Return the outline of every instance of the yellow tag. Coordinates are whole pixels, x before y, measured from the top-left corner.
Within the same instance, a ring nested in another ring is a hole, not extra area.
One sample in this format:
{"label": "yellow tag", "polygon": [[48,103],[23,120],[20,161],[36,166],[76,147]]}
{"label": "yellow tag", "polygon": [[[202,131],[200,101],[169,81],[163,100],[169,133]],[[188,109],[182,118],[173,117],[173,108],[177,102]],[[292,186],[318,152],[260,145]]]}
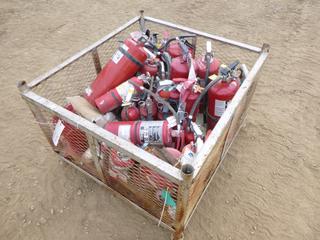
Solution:
{"label": "yellow tag", "polygon": [[128,92],[129,94],[133,94],[135,90],[134,88],[129,88]]}
{"label": "yellow tag", "polygon": [[223,68],[227,68],[228,66],[224,64],[221,64],[220,67]]}
{"label": "yellow tag", "polygon": [[212,75],[208,78],[211,80],[216,80],[218,76],[215,74]]}
{"label": "yellow tag", "polygon": [[135,92],[135,88],[131,85],[128,90],[127,96],[126,97],[125,102],[130,102],[131,99],[134,92]]}

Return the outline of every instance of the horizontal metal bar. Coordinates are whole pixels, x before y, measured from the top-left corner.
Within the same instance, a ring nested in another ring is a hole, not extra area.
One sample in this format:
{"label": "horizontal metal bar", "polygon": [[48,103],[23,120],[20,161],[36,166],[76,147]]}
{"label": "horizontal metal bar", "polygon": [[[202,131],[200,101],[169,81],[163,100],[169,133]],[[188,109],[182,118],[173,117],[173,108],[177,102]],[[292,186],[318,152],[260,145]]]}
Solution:
{"label": "horizontal metal bar", "polygon": [[228,107],[219,120],[217,124],[211,133],[208,139],[204,144],[202,150],[198,154],[195,160],[194,166],[195,168],[194,178],[196,178],[200,171],[204,163],[207,159],[210,153],[215,146],[219,138],[227,126],[229,121],[231,121],[233,115],[238,106],[250,87],[255,77],[262,67],[268,55],[269,47],[270,46],[266,45],[265,46],[259,57],[251,70],[238,91],[232,100]]}
{"label": "horizontal metal bar", "polygon": [[[159,219],[155,217],[142,208],[137,205],[122,195],[118,192],[113,189],[98,179],[81,168],[67,159],[59,155],[62,160],[76,169],[85,175],[93,180],[100,185],[106,188],[106,189],[114,194],[122,200],[128,203],[134,207],[135,209],[139,210],[142,214],[151,219],[155,222],[158,223],[159,221]],[[174,229],[168,225],[162,222],[159,225],[171,231],[174,231]]]}
{"label": "horizontal metal bar", "polygon": [[182,30],[186,32],[197,34],[197,35],[212,39],[218,41],[232,45],[249,50],[257,53],[261,52],[261,48],[240,42],[232,40],[222,37],[204,32],[196,30],[191,28],[176,24],[165,21],[158,19],[146,16],[145,15],[145,20],[156,23],[171,27],[172,28]]}
{"label": "horizontal metal bar", "polygon": [[129,142],[107,131],[93,123],[81,117],[54,103],[47,99],[40,96],[30,90],[21,93],[22,97],[29,102],[49,111],[56,115],[63,120],[91,135],[95,137],[99,140],[104,142],[110,147],[122,152],[129,157],[134,159],[144,165],[157,172],[171,181],[177,184],[181,182],[182,178],[180,173],[180,169],[177,168],[149,153]]}
{"label": "horizontal metal bar", "polygon": [[110,33],[91,45],[86,48],[83,49],[74,55],[52,69],[50,70],[46,73],[38,77],[29,83],[28,84],[28,88],[32,88],[36,86],[53,75],[67,66],[81,57],[95,48],[96,48],[114,36],[130,26],[138,21],[140,17],[138,16],[132,19],[126,23]]}

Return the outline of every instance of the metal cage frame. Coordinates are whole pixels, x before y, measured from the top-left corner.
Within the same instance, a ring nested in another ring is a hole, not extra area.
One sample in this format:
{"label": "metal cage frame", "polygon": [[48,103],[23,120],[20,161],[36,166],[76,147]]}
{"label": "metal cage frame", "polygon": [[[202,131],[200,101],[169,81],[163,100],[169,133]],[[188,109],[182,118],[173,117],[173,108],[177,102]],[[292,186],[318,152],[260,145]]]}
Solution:
{"label": "metal cage frame", "polygon": [[[109,186],[103,175],[99,158],[93,149],[99,144],[99,141],[107,142],[109,146],[123,153],[160,174],[178,186],[177,197],[177,209],[174,224],[170,226],[162,221],[161,225],[173,231],[172,239],[183,239],[183,232],[212,179],[223,160],[227,152],[240,129],[246,116],[248,107],[256,86],[259,73],[268,56],[270,47],[266,43],[261,47],[257,47],[246,44],[186,27],[150,17],[144,16],[142,11],[140,16],[135,17],[123,25],[102,38],[90,46],[84,49],[79,52],[43,75],[35,79],[29,83],[23,82],[18,82],[18,87],[21,93],[22,98],[27,102],[29,106],[35,106],[51,113],[55,115],[86,133],[96,169],[97,169],[98,177],[92,175],[67,159],[62,157],[64,161],[76,168],[103,186],[116,193],[121,198],[126,200],[147,215],[157,221],[160,220],[151,214],[136,203],[134,203],[121,194]],[[93,62],[97,73],[101,70],[99,55],[96,49],[119,33],[138,22],[142,28],[145,23],[149,22],[168,27],[233,46],[252,52],[257,53],[257,59],[253,65],[243,83],[226,110],[211,133],[208,139],[201,150],[197,155],[194,163],[191,169],[187,166],[183,166],[179,169],[167,163],[153,155],[134,145],[118,137],[89,121],[67,110],[61,106],[37,94],[32,90],[46,81],[50,81],[50,77],[61,71],[69,65],[76,61],[86,54],[91,53]],[[42,116],[35,110],[29,107],[38,121]],[[44,131],[50,144],[53,146],[50,139]]]}

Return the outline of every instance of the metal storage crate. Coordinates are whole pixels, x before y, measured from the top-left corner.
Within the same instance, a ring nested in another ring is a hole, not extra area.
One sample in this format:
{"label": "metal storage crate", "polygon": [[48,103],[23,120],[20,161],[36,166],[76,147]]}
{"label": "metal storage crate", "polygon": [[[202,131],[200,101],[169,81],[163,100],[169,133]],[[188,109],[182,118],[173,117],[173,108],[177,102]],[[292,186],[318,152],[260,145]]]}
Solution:
{"label": "metal storage crate", "polygon": [[[90,46],[84,49],[43,75],[29,83],[23,82],[18,83],[22,98],[26,101],[44,134],[54,150],[68,163],[107,188],[117,193],[122,198],[127,200],[150,217],[161,222],[161,225],[173,231],[173,239],[182,239],[184,230],[211,180],[220,165],[239,130],[245,118],[249,104],[255,89],[259,73],[268,55],[269,45],[265,44],[260,48],[164,21],[141,15],[128,22]],[[140,24],[145,24],[147,28],[160,33],[168,29],[172,35],[176,34],[189,33],[195,34],[197,43],[196,55],[203,53],[206,40],[212,40],[216,57],[227,63],[237,59],[248,66],[249,74],[205,143],[203,148],[197,155],[193,165],[183,166],[179,169],[136,146],[108,132],[93,123],[65,109],[66,97],[81,94],[86,87],[94,80],[97,74],[117,49],[119,41],[127,37],[129,33],[140,28]],[[73,137],[79,140],[78,148],[84,151],[89,148],[92,156],[92,161],[81,157],[65,156],[60,145],[56,146],[52,144],[52,136],[55,125],[53,119],[57,117],[63,121],[65,125],[75,126],[78,130]],[[127,175],[116,179],[112,175],[110,159],[119,157],[119,153],[133,160],[133,166],[127,170]],[[157,194],[164,189],[169,192],[176,204],[176,210],[172,211]]]}

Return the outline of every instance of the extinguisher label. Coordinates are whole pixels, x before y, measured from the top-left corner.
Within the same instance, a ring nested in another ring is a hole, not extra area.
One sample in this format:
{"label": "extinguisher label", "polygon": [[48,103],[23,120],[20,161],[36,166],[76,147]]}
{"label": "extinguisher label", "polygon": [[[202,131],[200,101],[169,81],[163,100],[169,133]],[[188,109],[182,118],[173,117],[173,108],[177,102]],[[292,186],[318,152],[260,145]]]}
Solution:
{"label": "extinguisher label", "polygon": [[223,101],[215,99],[217,100],[215,100],[215,104],[214,115],[220,117],[221,117],[227,107],[227,103],[228,103],[227,101]]}
{"label": "extinguisher label", "polygon": [[146,142],[153,144],[163,144],[162,133],[164,121],[143,121],[140,127],[140,138],[143,142],[148,143]]}
{"label": "extinguisher label", "polygon": [[135,91],[135,89],[130,83],[130,86],[127,93],[128,93],[125,99],[125,102],[128,103],[130,102],[133,95]]}
{"label": "extinguisher label", "polygon": [[171,128],[175,127],[177,124],[176,118],[173,116],[168,116],[170,117],[166,117],[168,118],[166,119],[168,123],[168,127]]}
{"label": "extinguisher label", "polygon": [[55,129],[53,133],[52,140],[53,144],[56,146],[57,146],[61,135],[65,127],[66,126],[62,123],[60,119],[59,119],[55,127]]}
{"label": "extinguisher label", "polygon": [[[112,61],[116,64],[120,61],[123,56],[123,52],[122,54],[118,49],[114,55],[113,54]],[[124,44],[120,47],[127,51],[129,49],[128,46],[127,46]]]}
{"label": "extinguisher label", "polygon": [[120,125],[118,129],[118,136],[126,140],[130,141],[130,132],[131,126],[129,125]]}
{"label": "extinguisher label", "polygon": [[[117,87],[116,88],[117,91],[120,96],[124,102],[129,102],[130,101],[132,96],[135,89],[134,89],[133,85],[128,82],[125,82],[123,83]],[[128,98],[128,101],[127,100]]]}

